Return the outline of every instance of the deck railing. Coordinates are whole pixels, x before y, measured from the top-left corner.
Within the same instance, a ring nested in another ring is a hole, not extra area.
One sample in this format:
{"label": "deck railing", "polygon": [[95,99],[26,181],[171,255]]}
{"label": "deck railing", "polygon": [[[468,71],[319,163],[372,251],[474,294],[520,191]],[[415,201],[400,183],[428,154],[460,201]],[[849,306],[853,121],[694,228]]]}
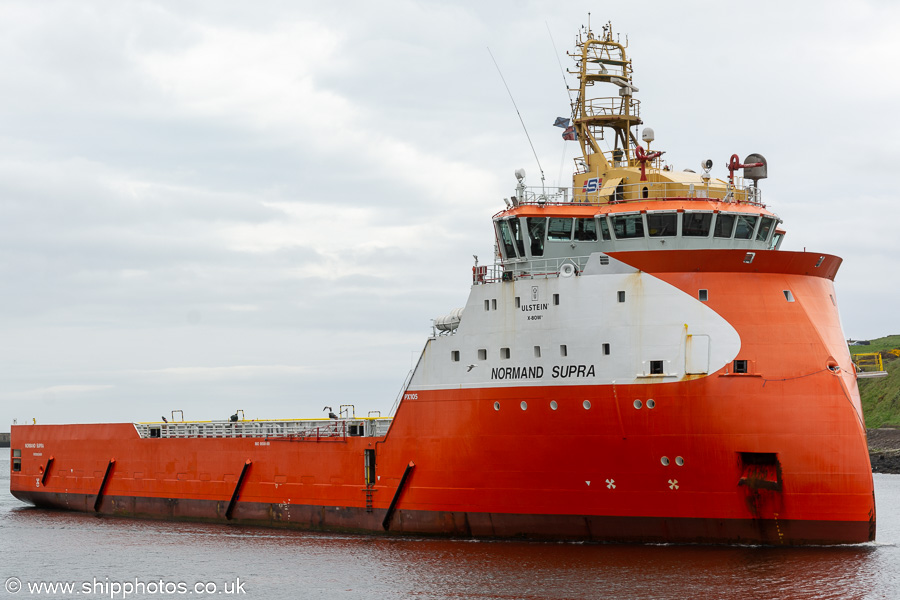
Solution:
{"label": "deck railing", "polygon": [[258,421],[242,420],[135,423],[134,425],[141,438],[255,438],[296,439],[300,440],[357,437],[380,437],[386,434],[392,418],[374,417],[369,418],[334,419],[288,420],[268,420]]}

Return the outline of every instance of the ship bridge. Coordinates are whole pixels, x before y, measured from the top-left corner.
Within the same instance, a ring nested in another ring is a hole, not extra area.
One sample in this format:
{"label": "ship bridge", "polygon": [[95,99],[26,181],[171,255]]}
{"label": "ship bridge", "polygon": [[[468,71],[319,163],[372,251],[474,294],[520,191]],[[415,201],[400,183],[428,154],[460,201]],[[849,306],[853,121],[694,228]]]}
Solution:
{"label": "ship bridge", "polygon": [[[758,182],[767,177],[767,162],[761,154],[749,154],[741,161],[736,153],[726,161],[727,179],[717,179],[710,174],[714,161],[707,159],[700,162],[700,173],[688,168],[677,170],[663,159],[664,151],[650,149],[656,134],[648,127],[638,135],[637,127],[642,124],[639,102],[632,96],[639,90],[633,83],[631,62],[626,55],[627,43],[614,36],[610,23],[598,37],[588,28],[579,35],[573,56],[579,83],[576,100],[572,104],[572,127],[566,133],[579,142],[582,152],[575,162],[572,187],[526,187],[524,169],[516,170],[517,184],[515,195],[505,199],[506,209],[493,216],[497,249],[494,267],[475,266],[473,283],[576,274],[582,271],[593,254],[639,251],[718,250],[747,250],[746,261],[751,263],[755,252],[780,249],[784,234],[779,217],[764,206]],[[594,88],[619,91],[613,98]],[[613,146],[604,150],[601,141]]]}

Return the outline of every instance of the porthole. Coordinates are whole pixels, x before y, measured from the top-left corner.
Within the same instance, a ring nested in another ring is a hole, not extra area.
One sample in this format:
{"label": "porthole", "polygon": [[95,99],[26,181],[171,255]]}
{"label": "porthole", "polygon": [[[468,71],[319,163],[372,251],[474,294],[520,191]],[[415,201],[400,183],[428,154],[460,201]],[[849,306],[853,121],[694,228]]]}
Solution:
{"label": "porthole", "polygon": [[661,459],[661,464],[664,466],[669,466],[670,462],[668,458],[669,457],[663,456]]}
{"label": "porthole", "polygon": [[585,410],[589,410],[591,407],[591,402],[588,400],[584,400],[583,402],[583,406]]}
{"label": "porthole", "polygon": [[640,399],[636,399],[633,403],[635,409],[641,409],[642,407],[642,402]]}
{"label": "porthole", "polygon": [[499,411],[500,407],[500,403],[497,401],[495,402],[494,403],[494,409],[495,411]]}
{"label": "porthole", "polygon": [[527,402],[525,401],[521,401],[520,406],[520,407],[523,411],[527,410]]}
{"label": "porthole", "polygon": [[683,457],[679,456],[677,456],[675,460],[676,464],[679,466],[683,466],[684,462],[684,461]]}
{"label": "porthole", "polygon": [[652,409],[655,408],[655,400],[653,399],[648,399],[646,403],[646,405],[648,409]]}
{"label": "porthole", "polygon": [[556,401],[551,401],[550,404],[551,409],[555,411],[556,410],[558,409],[558,405]]}

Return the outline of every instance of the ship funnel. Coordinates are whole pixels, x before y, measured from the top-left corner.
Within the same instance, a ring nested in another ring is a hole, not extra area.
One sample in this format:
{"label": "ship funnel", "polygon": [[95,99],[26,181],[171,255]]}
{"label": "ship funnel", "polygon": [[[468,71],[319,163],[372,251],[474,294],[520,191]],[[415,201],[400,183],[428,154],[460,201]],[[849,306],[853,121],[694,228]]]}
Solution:
{"label": "ship funnel", "polygon": [[758,184],[758,180],[767,178],[767,163],[765,158],[761,154],[753,153],[746,157],[743,162],[745,164],[762,163],[762,166],[749,167],[745,167],[743,171],[743,178],[753,180],[755,186]]}

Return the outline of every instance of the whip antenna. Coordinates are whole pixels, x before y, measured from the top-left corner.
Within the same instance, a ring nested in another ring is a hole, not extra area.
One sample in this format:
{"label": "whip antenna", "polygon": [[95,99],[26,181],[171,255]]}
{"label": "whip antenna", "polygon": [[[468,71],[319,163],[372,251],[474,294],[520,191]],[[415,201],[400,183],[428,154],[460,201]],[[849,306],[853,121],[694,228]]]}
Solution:
{"label": "whip antenna", "polygon": [[542,189],[544,186],[544,172],[541,166],[534,147],[526,128],[524,121],[507,84],[502,74],[502,72],[489,47],[487,47],[489,53],[495,65],[507,91],[522,125],[540,171],[541,175]]}
{"label": "whip antenna", "polygon": [[565,75],[565,70],[562,65],[549,25],[545,20],[545,24],[548,32],[554,52],[554,54],[557,60],[570,103],[570,107],[573,119],[575,114],[572,102],[571,90],[568,85]]}

